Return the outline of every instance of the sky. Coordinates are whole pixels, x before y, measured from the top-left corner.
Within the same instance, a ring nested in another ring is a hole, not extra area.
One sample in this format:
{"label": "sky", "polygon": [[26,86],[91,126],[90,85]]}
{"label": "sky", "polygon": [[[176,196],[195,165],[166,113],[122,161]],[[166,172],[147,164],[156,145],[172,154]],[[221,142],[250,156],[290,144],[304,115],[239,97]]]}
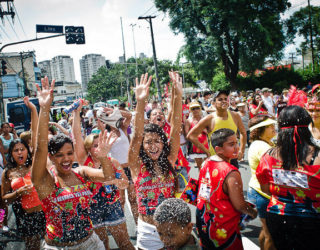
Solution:
{"label": "sky", "polygon": [[[41,37],[53,34],[40,33],[36,34],[36,24],[74,26],[84,26],[85,31],[86,45],[66,45],[64,37],[60,37],[51,39],[16,45],[5,48],[3,52],[35,51],[37,61],[49,60],[58,55],[68,55],[73,58],[76,78],[77,81],[81,82],[79,60],[86,54],[94,53],[102,55],[113,62],[117,62],[123,54],[120,18],[122,16],[126,55],[127,58],[134,56],[134,48],[132,28],[129,24],[135,24],[134,31],[136,50],[137,57],[142,52],[151,58],[152,54],[151,38],[149,24],[146,20],[138,20],[138,16],[154,15],[157,17],[153,19],[153,26],[157,58],[161,60],[166,59],[175,60],[180,47],[184,44],[184,38],[182,34],[175,35],[169,27],[169,19],[164,13],[157,11],[152,0],[26,0],[14,0],[14,4],[17,14],[12,25],[11,18],[7,19],[5,18],[0,30],[0,41],[3,45],[8,43]],[[292,9],[283,16],[287,17],[293,12],[307,5],[307,0],[291,0],[292,5]],[[295,51],[295,46],[290,46],[284,51],[287,53]],[[320,0],[311,0],[311,4],[320,6]]]}

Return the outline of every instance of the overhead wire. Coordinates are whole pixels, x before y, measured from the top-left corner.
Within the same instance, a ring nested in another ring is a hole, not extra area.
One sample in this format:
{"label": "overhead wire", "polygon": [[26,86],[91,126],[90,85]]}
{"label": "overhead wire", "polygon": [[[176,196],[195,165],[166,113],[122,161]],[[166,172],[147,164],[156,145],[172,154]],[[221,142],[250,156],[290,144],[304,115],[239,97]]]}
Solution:
{"label": "overhead wire", "polygon": [[18,39],[19,41],[20,39],[14,28],[9,19],[7,15],[6,17],[13,31]]}
{"label": "overhead wire", "polygon": [[13,2],[12,2],[15,12],[15,13],[17,17],[22,30],[26,38],[27,38],[27,37],[26,33],[22,24],[19,16],[16,8]]}
{"label": "overhead wire", "polygon": [[155,7],[153,4],[144,14],[140,15],[141,16],[145,16],[151,9]]}
{"label": "overhead wire", "polygon": [[7,37],[9,39],[11,39],[9,35],[7,33],[2,26],[1,24],[0,27],[2,31]]}

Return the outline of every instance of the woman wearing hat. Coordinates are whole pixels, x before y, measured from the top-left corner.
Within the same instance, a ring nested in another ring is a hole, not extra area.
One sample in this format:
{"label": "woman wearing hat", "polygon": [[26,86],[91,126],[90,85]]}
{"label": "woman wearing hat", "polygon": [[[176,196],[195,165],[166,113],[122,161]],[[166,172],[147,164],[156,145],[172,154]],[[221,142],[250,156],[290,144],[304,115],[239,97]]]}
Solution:
{"label": "woman wearing hat", "polygon": [[249,122],[250,132],[250,140],[251,144],[248,151],[248,157],[249,165],[251,169],[251,178],[249,183],[249,187],[247,196],[249,201],[255,204],[257,208],[259,217],[261,221],[262,225],[262,229],[259,236],[259,240],[261,249],[275,249],[273,243],[272,239],[266,224],[266,213],[267,207],[269,203],[270,196],[265,193],[261,190],[260,185],[257,179],[256,174],[256,170],[261,158],[267,150],[268,150],[273,146],[272,139],[276,134],[275,127],[276,121],[271,119],[265,115],[253,117]]}
{"label": "woman wearing hat", "polygon": [[[189,104],[189,108],[192,114],[192,116],[187,119],[184,127],[185,129],[185,134],[189,134],[187,133],[202,119],[202,115],[201,106],[198,102],[193,102]],[[190,158],[194,158],[196,162],[198,168],[200,169],[203,159],[207,157],[206,153],[201,150],[194,145],[193,144],[192,150],[192,154],[190,154]],[[198,136],[198,141],[202,144],[208,149],[209,148],[208,143],[207,136],[207,132],[205,128]]]}

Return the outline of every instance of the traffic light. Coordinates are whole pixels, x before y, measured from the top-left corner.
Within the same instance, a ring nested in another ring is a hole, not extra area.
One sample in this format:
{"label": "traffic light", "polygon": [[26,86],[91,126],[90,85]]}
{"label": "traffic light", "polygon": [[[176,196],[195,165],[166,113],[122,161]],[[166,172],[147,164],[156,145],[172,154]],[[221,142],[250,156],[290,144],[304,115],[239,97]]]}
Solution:
{"label": "traffic light", "polygon": [[7,65],[6,67],[7,63],[5,60],[1,60],[1,75],[6,75],[7,73]]}
{"label": "traffic light", "polygon": [[84,27],[80,26],[79,27],[71,26],[65,26],[65,32],[66,40],[66,44],[85,44],[85,38],[84,31]]}

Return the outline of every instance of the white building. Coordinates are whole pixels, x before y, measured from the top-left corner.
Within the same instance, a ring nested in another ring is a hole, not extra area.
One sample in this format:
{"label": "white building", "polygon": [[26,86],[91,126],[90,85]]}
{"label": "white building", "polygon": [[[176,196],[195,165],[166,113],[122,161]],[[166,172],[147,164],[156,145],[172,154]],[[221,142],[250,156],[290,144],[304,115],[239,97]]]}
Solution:
{"label": "white building", "polygon": [[47,76],[50,82],[51,82],[53,78],[52,77],[52,72],[51,61],[49,60],[44,60],[46,61],[42,61],[38,63],[38,66],[41,70],[41,77],[43,77]]}
{"label": "white building", "polygon": [[96,73],[100,67],[104,66],[106,65],[106,61],[104,56],[102,56],[99,54],[88,54],[81,57],[83,58],[79,60],[80,64],[81,78],[83,91],[87,89],[87,85],[90,80],[92,77],[92,75]]}
{"label": "white building", "polygon": [[62,55],[52,58],[51,63],[51,70],[52,78],[57,80],[55,81],[75,82],[75,78],[74,65],[73,59],[69,56]]}

